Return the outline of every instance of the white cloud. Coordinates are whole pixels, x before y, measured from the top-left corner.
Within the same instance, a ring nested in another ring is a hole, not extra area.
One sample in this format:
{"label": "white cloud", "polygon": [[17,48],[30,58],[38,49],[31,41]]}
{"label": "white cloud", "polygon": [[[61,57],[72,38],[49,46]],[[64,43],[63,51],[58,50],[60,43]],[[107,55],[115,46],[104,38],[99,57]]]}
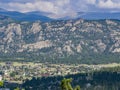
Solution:
{"label": "white cloud", "polygon": [[9,3],[7,4],[9,8],[7,9],[10,10],[14,10],[22,12],[36,11],[40,11],[47,12],[56,13],[56,12],[58,9],[58,7],[54,6],[55,5],[51,2],[45,1],[40,1],[31,3],[30,2],[26,3]]}
{"label": "white cloud", "polygon": [[102,8],[111,9],[116,9],[114,8],[119,9],[120,9],[120,1],[116,1],[116,3],[114,0],[114,2],[111,0],[103,1],[105,0],[100,0],[98,4],[99,7]]}
{"label": "white cloud", "polygon": [[35,11],[40,11],[45,12],[52,13],[50,16],[54,18],[58,18],[65,17],[69,12],[69,15],[67,15],[72,17],[77,14],[76,13],[74,10],[73,11],[70,4],[70,0],[55,0],[51,1],[47,0],[34,0],[34,2],[21,3],[17,2],[2,3],[0,3],[0,5],[4,8],[8,7],[7,8],[7,10],[14,11],[26,12]]}
{"label": "white cloud", "polygon": [[89,4],[96,4],[96,0],[87,0],[85,1]]}

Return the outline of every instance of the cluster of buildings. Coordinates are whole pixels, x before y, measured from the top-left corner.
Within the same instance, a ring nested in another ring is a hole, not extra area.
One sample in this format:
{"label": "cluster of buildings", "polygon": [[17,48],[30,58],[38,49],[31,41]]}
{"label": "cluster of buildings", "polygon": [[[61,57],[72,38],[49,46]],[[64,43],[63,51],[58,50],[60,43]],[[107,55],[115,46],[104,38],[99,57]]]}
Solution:
{"label": "cluster of buildings", "polygon": [[74,74],[82,72],[82,73],[91,71],[92,70],[98,69],[102,68],[100,66],[86,65],[78,65],[72,64],[74,65],[58,64],[43,63],[39,63],[25,62],[19,62],[21,63],[15,62],[4,62],[6,63],[1,62],[0,65],[0,81],[2,80],[10,82],[15,82],[20,83],[22,82],[26,79],[31,79],[33,77],[44,77],[42,76],[46,77],[53,76],[58,76],[58,75],[62,76],[70,74]]}

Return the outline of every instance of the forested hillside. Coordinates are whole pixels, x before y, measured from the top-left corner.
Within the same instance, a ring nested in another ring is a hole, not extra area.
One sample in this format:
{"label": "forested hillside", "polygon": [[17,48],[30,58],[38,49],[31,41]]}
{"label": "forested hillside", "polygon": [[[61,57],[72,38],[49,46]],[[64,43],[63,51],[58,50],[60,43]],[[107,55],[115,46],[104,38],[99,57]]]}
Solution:
{"label": "forested hillside", "polygon": [[48,22],[43,22],[39,21],[33,22],[19,22],[12,19],[8,17],[0,15],[0,20],[0,56],[0,60],[4,61],[5,60],[10,60],[17,61],[15,60],[34,61],[46,62],[59,63],[83,63],[92,64],[107,63],[120,62],[120,21],[118,20],[85,20],[81,19],[71,20],[59,20]]}

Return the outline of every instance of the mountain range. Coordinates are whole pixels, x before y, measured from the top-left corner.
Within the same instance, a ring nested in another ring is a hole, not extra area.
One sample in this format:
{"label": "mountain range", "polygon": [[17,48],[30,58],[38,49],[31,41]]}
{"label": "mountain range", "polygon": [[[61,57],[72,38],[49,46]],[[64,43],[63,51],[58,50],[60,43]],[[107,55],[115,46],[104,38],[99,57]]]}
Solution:
{"label": "mountain range", "polygon": [[57,19],[49,17],[49,16],[53,14],[54,15],[53,13],[47,13],[39,11],[35,11],[23,13],[15,11],[10,11],[0,8],[0,15],[3,15],[11,17],[13,19],[20,21],[34,21],[39,20],[45,22],[51,21],[54,20],[64,20],[75,19],[80,18],[89,20],[93,20],[106,19],[116,19],[120,20],[120,12],[79,12],[78,11],[77,16],[73,17],[75,18],[67,17],[59,18]]}
{"label": "mountain range", "polygon": [[38,14],[40,15],[32,13],[28,12],[29,13],[23,13],[15,11],[9,11],[2,9],[0,9],[0,15],[4,15],[9,17],[18,21],[34,21],[38,20],[46,22],[47,21],[51,21],[52,19],[46,16],[42,15]]}
{"label": "mountain range", "polygon": [[19,21],[15,20],[8,16],[0,15],[0,60],[5,61],[5,60],[9,61],[8,60],[12,61],[13,60],[34,61],[58,63],[85,63],[90,64],[111,63],[115,62],[119,63],[120,61],[120,20],[105,19],[103,20],[90,20],[80,19],[60,20],[55,20],[47,22],[38,21],[31,21],[33,22],[27,21]]}

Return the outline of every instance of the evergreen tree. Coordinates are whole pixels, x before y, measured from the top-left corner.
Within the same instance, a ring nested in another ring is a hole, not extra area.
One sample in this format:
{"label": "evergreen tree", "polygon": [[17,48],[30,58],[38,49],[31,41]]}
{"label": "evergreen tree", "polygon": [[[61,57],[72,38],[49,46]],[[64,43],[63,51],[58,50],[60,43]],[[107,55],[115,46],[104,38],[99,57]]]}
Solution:
{"label": "evergreen tree", "polygon": [[18,88],[13,89],[16,90],[20,90],[20,88],[16,87]]}
{"label": "evergreen tree", "polygon": [[68,79],[64,78],[61,82],[61,89],[64,90],[80,90],[80,86],[76,86],[75,88],[72,88],[71,84],[72,80],[72,78]]}
{"label": "evergreen tree", "polygon": [[3,87],[4,86],[4,82],[2,81],[0,81],[0,87]]}

